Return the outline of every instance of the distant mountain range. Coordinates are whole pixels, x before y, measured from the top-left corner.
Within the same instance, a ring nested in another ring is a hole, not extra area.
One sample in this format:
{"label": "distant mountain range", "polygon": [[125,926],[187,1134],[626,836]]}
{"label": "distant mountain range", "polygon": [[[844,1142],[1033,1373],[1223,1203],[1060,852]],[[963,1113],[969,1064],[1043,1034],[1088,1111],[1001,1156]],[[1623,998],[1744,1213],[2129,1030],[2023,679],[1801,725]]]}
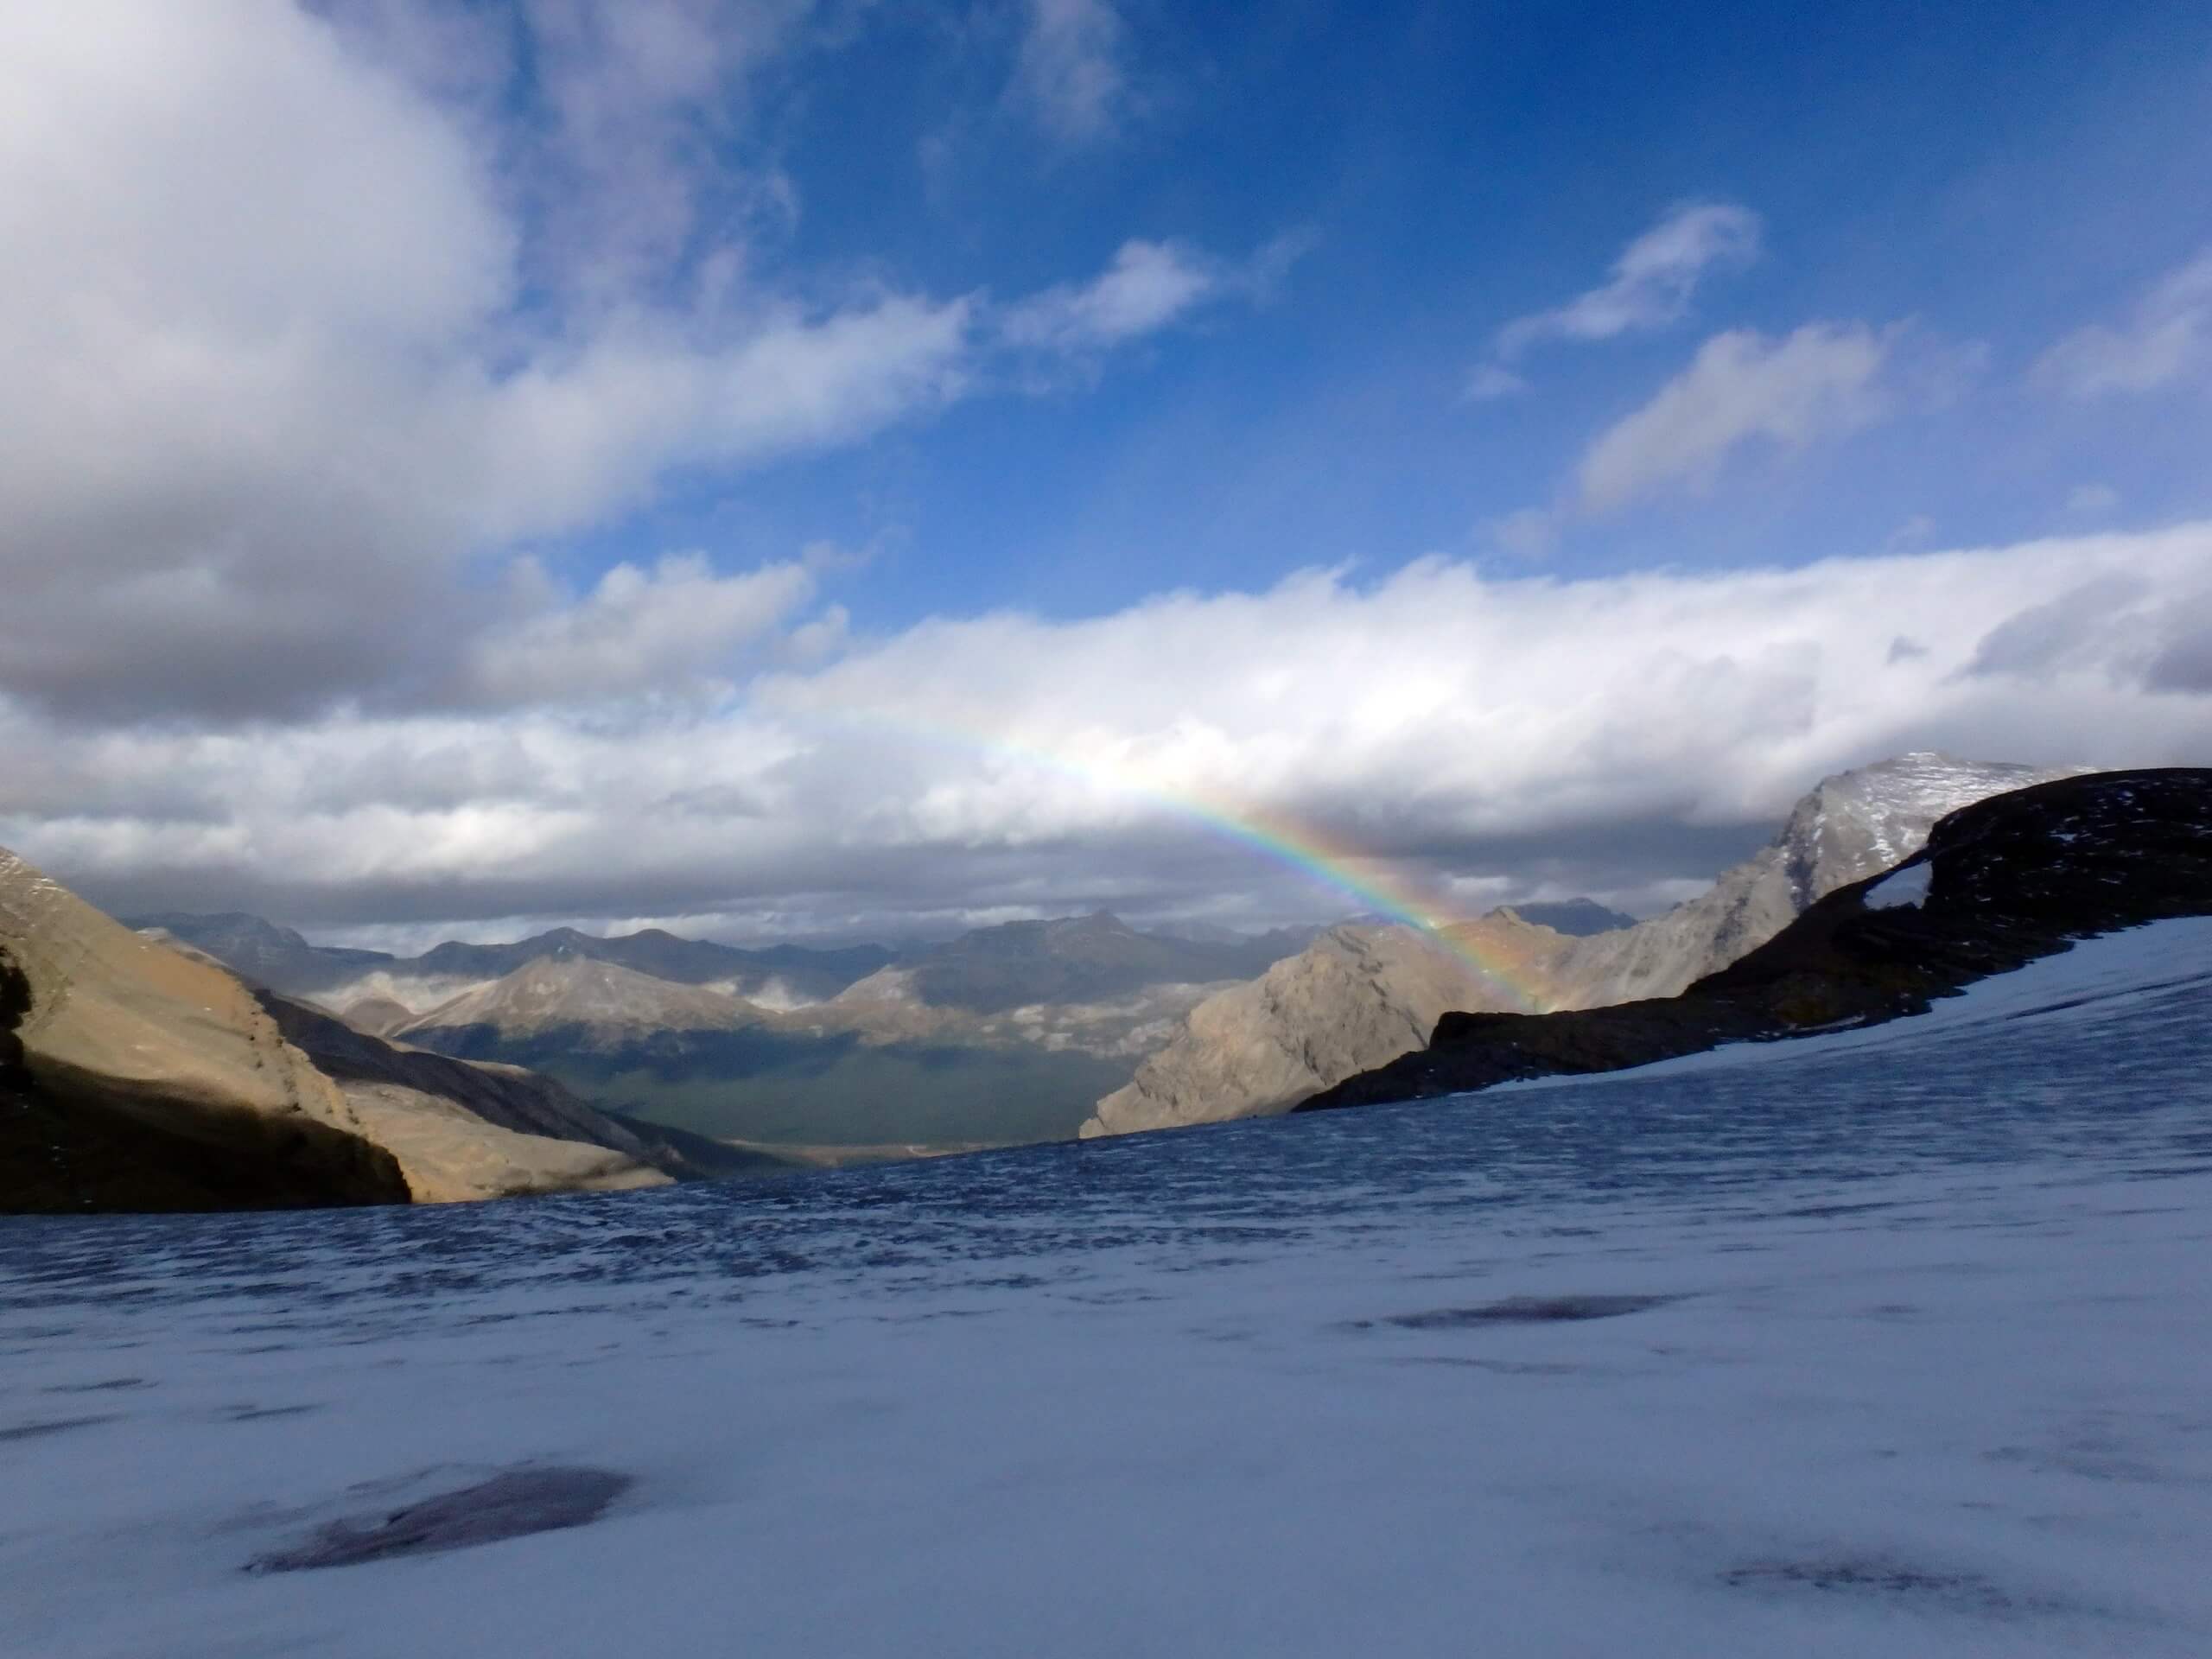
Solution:
{"label": "distant mountain range", "polygon": [[681,937],[655,928],[608,938],[564,927],[510,943],[484,944],[448,942],[412,958],[378,951],[313,944],[296,931],[251,915],[227,912],[219,914],[162,913],[133,918],[126,925],[139,930],[162,931],[218,958],[258,983],[290,995],[387,997],[421,1010],[463,987],[496,979],[536,960],[574,958],[608,963],[662,980],[689,985],[709,985],[774,1005],[823,999],[893,960],[894,952],[875,944],[823,949],[786,944],[752,950]]}
{"label": "distant mountain range", "polygon": [[[927,953],[749,951],[750,967],[856,976],[822,1000],[777,1008],[702,974],[730,965],[733,949],[654,932],[606,941],[563,930],[505,946],[445,946],[411,959],[327,948],[248,916],[160,918],[151,934],[133,933],[0,851],[0,1209],[161,1209],[442,1200],[644,1184],[778,1166],[759,1141],[810,1161],[1068,1135],[1096,1103],[1089,1135],[1473,1089],[1507,1078],[1612,1068],[1706,1047],[1886,1020],[2094,932],[2166,916],[2212,913],[2212,771],[2054,775],[1919,754],[1826,779],[1800,803],[1772,843],[1697,899],[1653,921],[1572,936],[1507,909],[1433,933],[1364,924],[1254,940],[1141,932],[1105,914],[980,930]],[[443,982],[461,987],[424,1010],[371,988]],[[334,983],[344,1012],[269,982]],[[1209,981],[1287,949],[1253,979]],[[188,936],[232,951],[246,967],[226,967]],[[645,973],[617,954],[694,978]]]}
{"label": "distant mountain range", "polygon": [[446,1054],[538,1068],[594,1100],[707,1135],[789,1145],[968,1144],[1066,1137],[1199,997],[1304,947],[1315,929],[1188,938],[1137,931],[1104,912],[1088,916],[993,926],[900,955],[877,944],[825,950],[786,944],[752,950],[651,930],[607,939],[563,928],[503,944],[443,944],[415,957],[315,945],[296,932],[248,915],[159,915],[136,918],[149,934],[200,949],[274,993],[313,1001],[362,1032]]}

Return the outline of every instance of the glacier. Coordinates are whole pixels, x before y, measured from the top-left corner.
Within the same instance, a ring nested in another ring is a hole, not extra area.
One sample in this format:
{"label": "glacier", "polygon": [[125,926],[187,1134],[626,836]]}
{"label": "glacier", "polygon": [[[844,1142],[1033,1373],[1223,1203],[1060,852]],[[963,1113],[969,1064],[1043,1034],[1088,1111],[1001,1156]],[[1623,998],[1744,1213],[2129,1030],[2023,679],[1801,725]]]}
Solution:
{"label": "glacier", "polygon": [[[0,1219],[0,1653],[58,1659],[324,1655],[2201,1655],[2212,1649],[2212,1300],[2204,1268],[2212,1223],[2212,923],[2198,919],[2097,938],[1896,1023],[1467,1097],[778,1179],[455,1207],[254,1215]],[[608,1471],[621,1491],[589,1523],[426,1555],[292,1573],[249,1573],[321,1527],[530,1468]]]}

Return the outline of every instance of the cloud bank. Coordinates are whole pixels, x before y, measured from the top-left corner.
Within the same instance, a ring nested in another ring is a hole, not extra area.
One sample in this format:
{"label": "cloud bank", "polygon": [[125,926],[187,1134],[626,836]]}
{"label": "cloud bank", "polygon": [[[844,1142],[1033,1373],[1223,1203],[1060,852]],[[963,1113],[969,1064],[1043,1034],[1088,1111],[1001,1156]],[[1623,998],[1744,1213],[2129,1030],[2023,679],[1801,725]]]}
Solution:
{"label": "cloud bank", "polygon": [[[2212,525],[1722,574],[1656,573],[1578,581],[1497,576],[1449,559],[1422,559],[1374,582],[1310,571],[1257,593],[1166,594],[1107,616],[1060,622],[1016,613],[933,620],[806,667],[774,663],[804,571],[771,565],[729,588],[683,560],[612,575],[530,639],[490,633],[480,670],[512,705],[416,715],[346,713],[245,730],[131,726],[87,734],[19,704],[0,706],[0,742],[15,760],[0,799],[0,840],[120,905],[251,903],[307,922],[442,921],[520,915],[677,918],[729,931],[876,931],[1109,902],[1141,915],[1201,914],[1248,920],[1341,912],[1348,900],[1268,864],[1206,823],[1212,816],[1292,823],[1452,904],[1587,889],[1649,906],[1761,839],[1793,798],[1824,772],[1916,747],[2001,759],[2126,764],[2200,760],[2212,744]],[[704,639],[740,639],[764,666],[718,694],[698,691]],[[581,709],[565,699],[579,678],[602,695]]]}

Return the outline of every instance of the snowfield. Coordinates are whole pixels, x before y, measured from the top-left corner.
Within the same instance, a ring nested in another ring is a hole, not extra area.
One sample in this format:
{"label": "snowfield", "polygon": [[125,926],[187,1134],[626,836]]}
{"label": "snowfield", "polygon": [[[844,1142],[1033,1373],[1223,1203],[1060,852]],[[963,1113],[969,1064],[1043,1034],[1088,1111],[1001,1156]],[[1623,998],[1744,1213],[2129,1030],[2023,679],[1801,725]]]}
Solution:
{"label": "snowfield", "polygon": [[[2212,1651],[2212,922],[2174,922],[2090,943],[1894,1025],[1478,1096],[709,1189],[315,1216],[0,1221],[0,1654],[33,1656],[1096,1655],[2201,1656]],[[521,1465],[605,1470],[633,1482],[590,1524],[412,1558],[290,1573],[247,1573],[335,1517],[378,1516]]]}

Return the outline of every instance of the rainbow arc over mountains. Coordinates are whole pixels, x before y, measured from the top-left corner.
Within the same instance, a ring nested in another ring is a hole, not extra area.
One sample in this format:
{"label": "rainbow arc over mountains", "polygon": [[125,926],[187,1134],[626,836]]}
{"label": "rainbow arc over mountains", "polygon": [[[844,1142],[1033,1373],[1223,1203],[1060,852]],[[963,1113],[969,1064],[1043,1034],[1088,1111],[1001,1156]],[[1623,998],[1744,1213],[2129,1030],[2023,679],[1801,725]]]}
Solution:
{"label": "rainbow arc over mountains", "polygon": [[1440,914],[1414,887],[1378,868],[1380,861],[1281,812],[1235,804],[1191,790],[1166,788],[1123,766],[1071,757],[973,731],[885,715],[839,713],[835,724],[855,726],[933,747],[948,747],[1065,778],[1079,784],[1131,797],[1207,833],[1357,899],[1361,907],[1419,931],[1440,950],[1469,966],[1517,1009],[1535,1011],[1543,1006],[1545,987],[1523,964],[1489,942],[1452,931],[1466,918]]}

